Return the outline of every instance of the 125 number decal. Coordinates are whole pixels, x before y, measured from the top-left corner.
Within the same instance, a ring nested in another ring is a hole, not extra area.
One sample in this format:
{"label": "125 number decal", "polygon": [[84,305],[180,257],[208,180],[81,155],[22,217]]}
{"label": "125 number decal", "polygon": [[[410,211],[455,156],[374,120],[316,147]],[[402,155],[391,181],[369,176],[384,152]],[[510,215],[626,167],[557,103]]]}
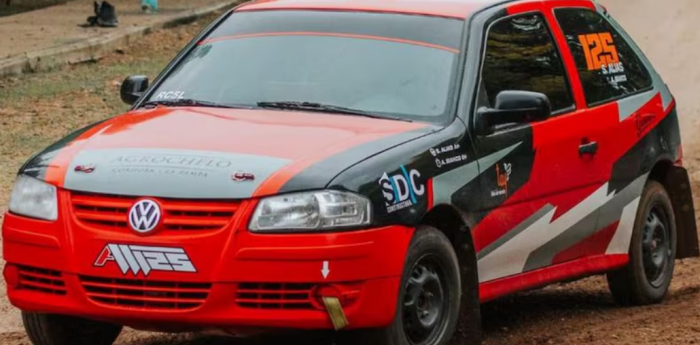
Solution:
{"label": "125 number decal", "polygon": [[597,33],[581,35],[579,36],[579,40],[583,48],[587,63],[588,70],[599,70],[603,67],[615,63],[620,62],[618,54],[611,35],[609,32],[603,32],[601,33]]}

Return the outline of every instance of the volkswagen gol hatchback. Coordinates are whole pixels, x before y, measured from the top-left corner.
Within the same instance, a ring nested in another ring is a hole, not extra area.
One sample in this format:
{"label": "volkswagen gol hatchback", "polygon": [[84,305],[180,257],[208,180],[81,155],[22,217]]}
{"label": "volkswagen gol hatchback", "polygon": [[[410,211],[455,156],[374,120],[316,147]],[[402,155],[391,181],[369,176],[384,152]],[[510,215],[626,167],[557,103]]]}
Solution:
{"label": "volkswagen gol hatchback", "polygon": [[675,101],[666,85],[624,30],[596,3],[589,1],[476,1],[284,0],[247,3],[222,16],[182,51],[149,88],[145,76],[130,77],[122,85],[122,98],[134,107],[128,112],[72,133],[29,160],[20,170],[3,227],[5,270],[9,300],[23,311],[24,325],[34,345],[112,344],[124,325],[140,329],[173,331],[222,330],[233,334],[284,329],[337,329],[337,338],[354,344],[437,345],[449,343],[461,312],[466,342],[479,343],[480,304],[506,294],[594,274],[607,274],[611,293],[622,304],[640,305],[661,302],[669,287],[676,259],[699,255],[688,173],[684,170]]}

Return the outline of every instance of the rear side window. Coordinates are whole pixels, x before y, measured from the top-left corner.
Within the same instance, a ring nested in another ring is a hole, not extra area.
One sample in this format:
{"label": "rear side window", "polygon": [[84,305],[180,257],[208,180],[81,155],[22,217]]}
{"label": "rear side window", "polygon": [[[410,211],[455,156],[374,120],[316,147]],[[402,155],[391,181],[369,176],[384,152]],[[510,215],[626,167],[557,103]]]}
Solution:
{"label": "rear side window", "polygon": [[498,93],[505,90],[517,90],[538,92],[547,95],[552,107],[552,111],[556,112],[574,106],[561,58],[547,25],[542,16],[538,14],[525,14],[502,19],[494,23],[489,29],[482,73],[482,81],[488,101],[492,107]]}
{"label": "rear side window", "polygon": [[555,15],[564,33],[578,70],[588,105],[593,106],[617,99],[649,89],[652,84],[650,74],[632,48],[607,20],[597,12],[589,9],[577,8],[555,9]]}

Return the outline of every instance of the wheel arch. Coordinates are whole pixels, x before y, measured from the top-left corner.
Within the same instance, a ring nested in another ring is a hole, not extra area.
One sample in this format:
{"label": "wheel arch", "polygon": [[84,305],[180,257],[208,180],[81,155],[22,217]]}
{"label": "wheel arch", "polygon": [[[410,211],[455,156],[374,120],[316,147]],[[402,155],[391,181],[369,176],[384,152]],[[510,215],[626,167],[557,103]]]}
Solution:
{"label": "wheel arch", "polygon": [[476,255],[471,232],[466,219],[461,212],[451,205],[441,204],[434,207],[425,214],[419,224],[432,226],[445,234],[452,244],[459,261],[460,267],[460,274],[467,277],[473,276],[478,283]]}
{"label": "wheel arch", "polygon": [[668,193],[672,203],[676,220],[677,236],[677,253],[676,257],[679,259],[700,256],[700,249],[698,243],[698,237],[694,206],[691,187],[689,176],[687,171],[683,166],[677,165],[669,160],[660,160],[651,169],[648,179],[656,181],[662,184]]}
{"label": "wheel arch", "polygon": [[470,325],[463,328],[458,337],[466,339],[481,339],[481,330],[480,317],[476,323],[469,315],[480,315],[479,284],[477,260],[474,243],[467,216],[452,205],[440,204],[429,210],[420,221],[420,225],[428,225],[435,228],[444,233],[451,243],[458,258],[460,270],[462,293],[459,322],[462,325]]}

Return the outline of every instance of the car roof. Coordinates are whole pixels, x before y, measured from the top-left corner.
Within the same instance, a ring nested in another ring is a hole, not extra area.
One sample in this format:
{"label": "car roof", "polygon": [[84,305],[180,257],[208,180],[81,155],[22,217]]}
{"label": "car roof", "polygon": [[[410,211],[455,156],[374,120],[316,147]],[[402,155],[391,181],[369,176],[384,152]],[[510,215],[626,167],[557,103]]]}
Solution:
{"label": "car roof", "polygon": [[389,12],[395,13],[427,15],[458,18],[465,18],[469,15],[492,5],[507,2],[503,0],[259,0],[244,4],[236,9],[236,11],[279,10],[327,10],[350,11]]}

